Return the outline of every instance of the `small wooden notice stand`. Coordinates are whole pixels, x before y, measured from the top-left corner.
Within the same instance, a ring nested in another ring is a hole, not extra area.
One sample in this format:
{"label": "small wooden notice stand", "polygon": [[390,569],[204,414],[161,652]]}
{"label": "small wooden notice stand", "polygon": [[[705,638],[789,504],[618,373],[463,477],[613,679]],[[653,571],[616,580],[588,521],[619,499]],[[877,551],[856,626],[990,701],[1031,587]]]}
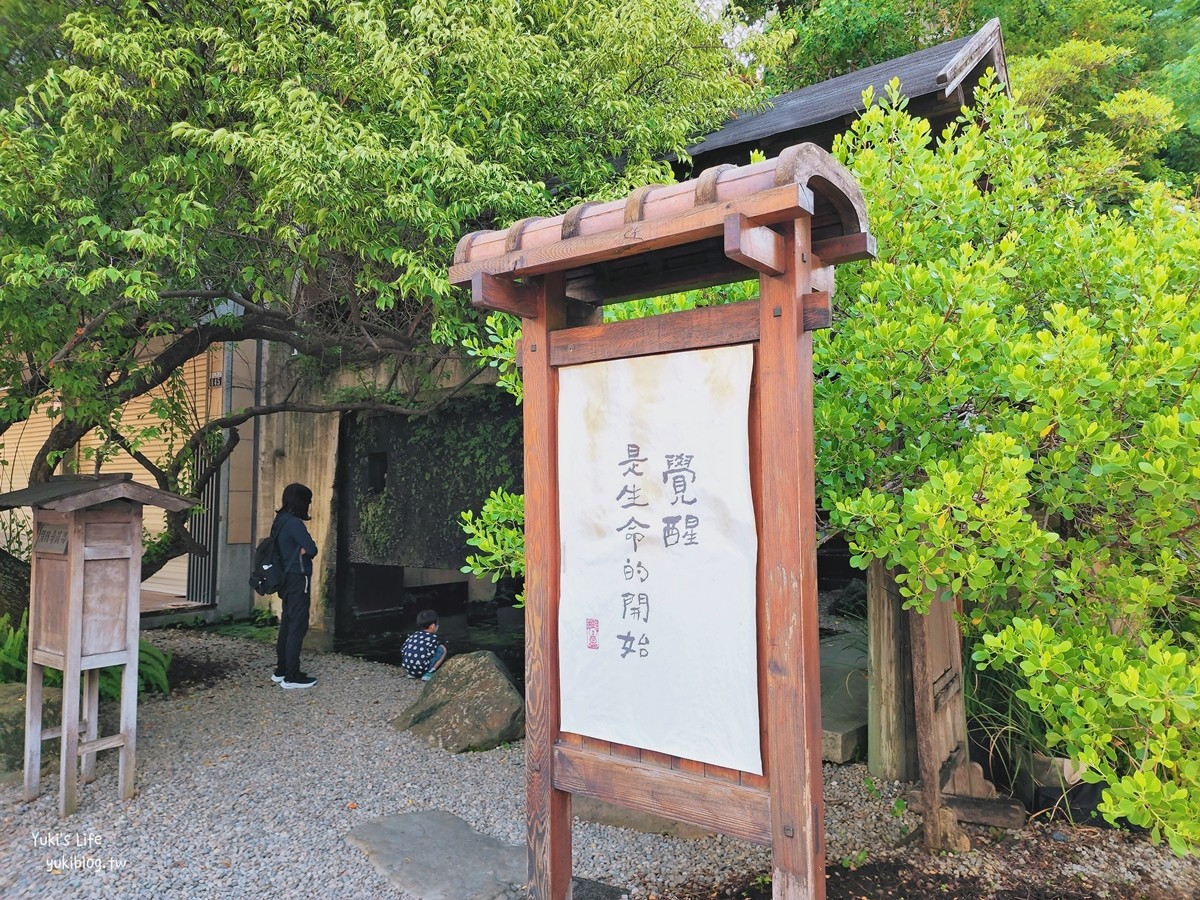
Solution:
{"label": "small wooden notice stand", "polygon": [[[39,795],[42,740],[61,738],[59,811],[63,818],[73,813],[77,804],[77,781],[82,757],[82,781],[94,781],[97,752],[120,747],[119,780],[121,799],[132,798],[134,789],[143,504],[181,512],[195,501],[135,483],[128,476],[64,477],[0,496],[0,510],[32,505],[34,512],[34,538],[31,571],[24,784],[26,801]],[[98,737],[99,669],[123,664],[119,734]],[[44,669],[48,667],[63,671],[62,725],[42,731]]]}
{"label": "small wooden notice stand", "polygon": [[[525,420],[527,797],[530,898],[553,900],[569,897],[571,878],[571,794],[579,794],[688,822],[773,847],[773,897],[813,900],[825,897],[812,415],[812,329],[830,327],[834,264],[874,256],[861,192],[847,171],[822,149],[808,144],[788,148],[776,159],[744,167],[718,166],[681,185],[641,187],[623,201],[581,205],[558,217],[520,221],[504,231],[470,233],[459,242],[450,281],[471,286],[474,305],[521,316]],[[572,488],[559,482],[559,376],[565,367],[735,345],[753,347],[753,370],[749,385],[748,462],[756,538],[755,621],[758,720],[762,775],[560,729],[564,714],[558,629],[562,581],[561,500]],[[761,286],[758,300],[602,325],[601,305],[754,278]]]}

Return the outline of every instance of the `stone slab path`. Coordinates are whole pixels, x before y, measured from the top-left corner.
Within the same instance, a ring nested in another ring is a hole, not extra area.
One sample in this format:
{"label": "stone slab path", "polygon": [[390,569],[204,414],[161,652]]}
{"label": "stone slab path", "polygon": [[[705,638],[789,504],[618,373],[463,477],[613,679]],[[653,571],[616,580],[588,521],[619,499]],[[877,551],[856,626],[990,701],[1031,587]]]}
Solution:
{"label": "stone slab path", "polygon": [[[525,896],[526,872],[526,851],[524,845],[509,845],[475,831],[463,820],[447,812],[432,810],[384,817],[360,824],[345,836],[348,842],[364,851],[377,870],[402,891],[422,900],[499,900]],[[573,900],[619,900],[625,895],[616,888],[593,881],[576,878],[572,887]]]}

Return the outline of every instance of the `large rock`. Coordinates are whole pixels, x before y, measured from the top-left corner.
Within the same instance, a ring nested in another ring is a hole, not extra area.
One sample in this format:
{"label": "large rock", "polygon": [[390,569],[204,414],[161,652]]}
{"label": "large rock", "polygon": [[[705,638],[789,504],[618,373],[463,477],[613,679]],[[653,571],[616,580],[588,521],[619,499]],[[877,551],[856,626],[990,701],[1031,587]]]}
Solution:
{"label": "large rock", "polygon": [[[12,684],[0,684],[0,783],[15,783],[23,780],[25,748],[26,687],[24,683]],[[61,723],[61,689],[43,687],[43,728],[58,727]],[[56,765],[60,744],[59,740],[43,741],[42,748],[43,772],[52,763]]]}
{"label": "large rock", "polygon": [[480,651],[449,658],[427,684],[419,699],[390,722],[398,730],[410,730],[433,745],[455,753],[470,750],[489,750],[505,742],[523,739],[525,726],[523,698],[503,665],[492,651]]}

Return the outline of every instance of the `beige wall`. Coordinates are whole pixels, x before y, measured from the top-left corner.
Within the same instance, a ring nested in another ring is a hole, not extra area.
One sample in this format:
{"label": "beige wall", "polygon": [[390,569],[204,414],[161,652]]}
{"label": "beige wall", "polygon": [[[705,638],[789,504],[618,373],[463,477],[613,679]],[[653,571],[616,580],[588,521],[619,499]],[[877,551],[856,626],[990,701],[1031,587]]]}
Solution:
{"label": "beige wall", "polygon": [[[29,473],[35,457],[59,418],[44,409],[24,422],[13,425],[0,440],[0,457],[5,463],[0,469],[0,491],[17,490],[28,486]],[[185,381],[185,389],[193,407],[192,413],[195,422],[202,423],[221,409],[219,396],[214,397],[209,385],[210,374],[221,371],[223,350],[216,348],[186,363],[182,371]],[[150,410],[152,402],[164,394],[160,389],[128,403],[121,414],[126,433],[142,424],[155,426],[160,420]],[[158,487],[153,477],[125,452],[119,452],[99,469],[101,473],[131,472],[139,483]],[[75,453],[78,471],[88,475],[96,471],[94,461],[85,458],[88,451],[102,445],[101,437],[93,432],[80,441]],[[175,448],[164,437],[144,441],[138,451],[155,463],[161,463]],[[165,527],[165,512],[148,506],[144,512],[144,526],[152,535],[160,533]]]}
{"label": "beige wall", "polygon": [[[252,542],[254,525],[253,514],[254,468],[257,462],[254,450],[254,425],[252,421],[244,423],[237,429],[240,439],[229,459],[226,516],[226,544],[248,544]],[[232,366],[231,410],[245,409],[254,405],[254,392],[256,341],[243,341],[234,346]]]}
{"label": "beige wall", "polygon": [[[306,484],[313,492],[308,528],[318,548],[313,574],[311,623],[313,628],[321,629],[331,625],[332,610],[327,603],[327,578],[332,575],[337,544],[335,523],[333,519],[333,489],[337,457],[337,441],[340,416],[336,414],[284,413],[264,418],[262,425],[262,449],[259,460],[260,475],[256,541],[267,535],[286,485],[295,482]],[[288,357],[279,354],[289,352],[287,347],[271,345],[266,366],[265,402],[270,403],[286,389]],[[255,599],[259,605],[269,600],[275,612],[279,611],[279,597]],[[319,398],[292,397],[300,401]]]}

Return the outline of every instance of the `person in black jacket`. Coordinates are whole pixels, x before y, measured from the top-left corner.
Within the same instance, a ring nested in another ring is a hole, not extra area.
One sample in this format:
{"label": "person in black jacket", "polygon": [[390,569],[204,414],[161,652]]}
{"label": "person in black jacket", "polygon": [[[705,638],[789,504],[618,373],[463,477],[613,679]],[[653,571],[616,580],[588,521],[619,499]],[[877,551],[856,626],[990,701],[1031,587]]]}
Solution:
{"label": "person in black jacket", "polygon": [[309,520],[309,509],[313,492],[303,484],[293,483],[284,488],[274,527],[278,526],[278,544],[280,557],[284,562],[284,583],[279,592],[282,609],[277,644],[277,665],[271,679],[285,689],[310,688],[317,680],[300,670],[300,651],[303,639],[308,629],[310,616],[312,561],[317,553],[317,548],[304,523]]}

